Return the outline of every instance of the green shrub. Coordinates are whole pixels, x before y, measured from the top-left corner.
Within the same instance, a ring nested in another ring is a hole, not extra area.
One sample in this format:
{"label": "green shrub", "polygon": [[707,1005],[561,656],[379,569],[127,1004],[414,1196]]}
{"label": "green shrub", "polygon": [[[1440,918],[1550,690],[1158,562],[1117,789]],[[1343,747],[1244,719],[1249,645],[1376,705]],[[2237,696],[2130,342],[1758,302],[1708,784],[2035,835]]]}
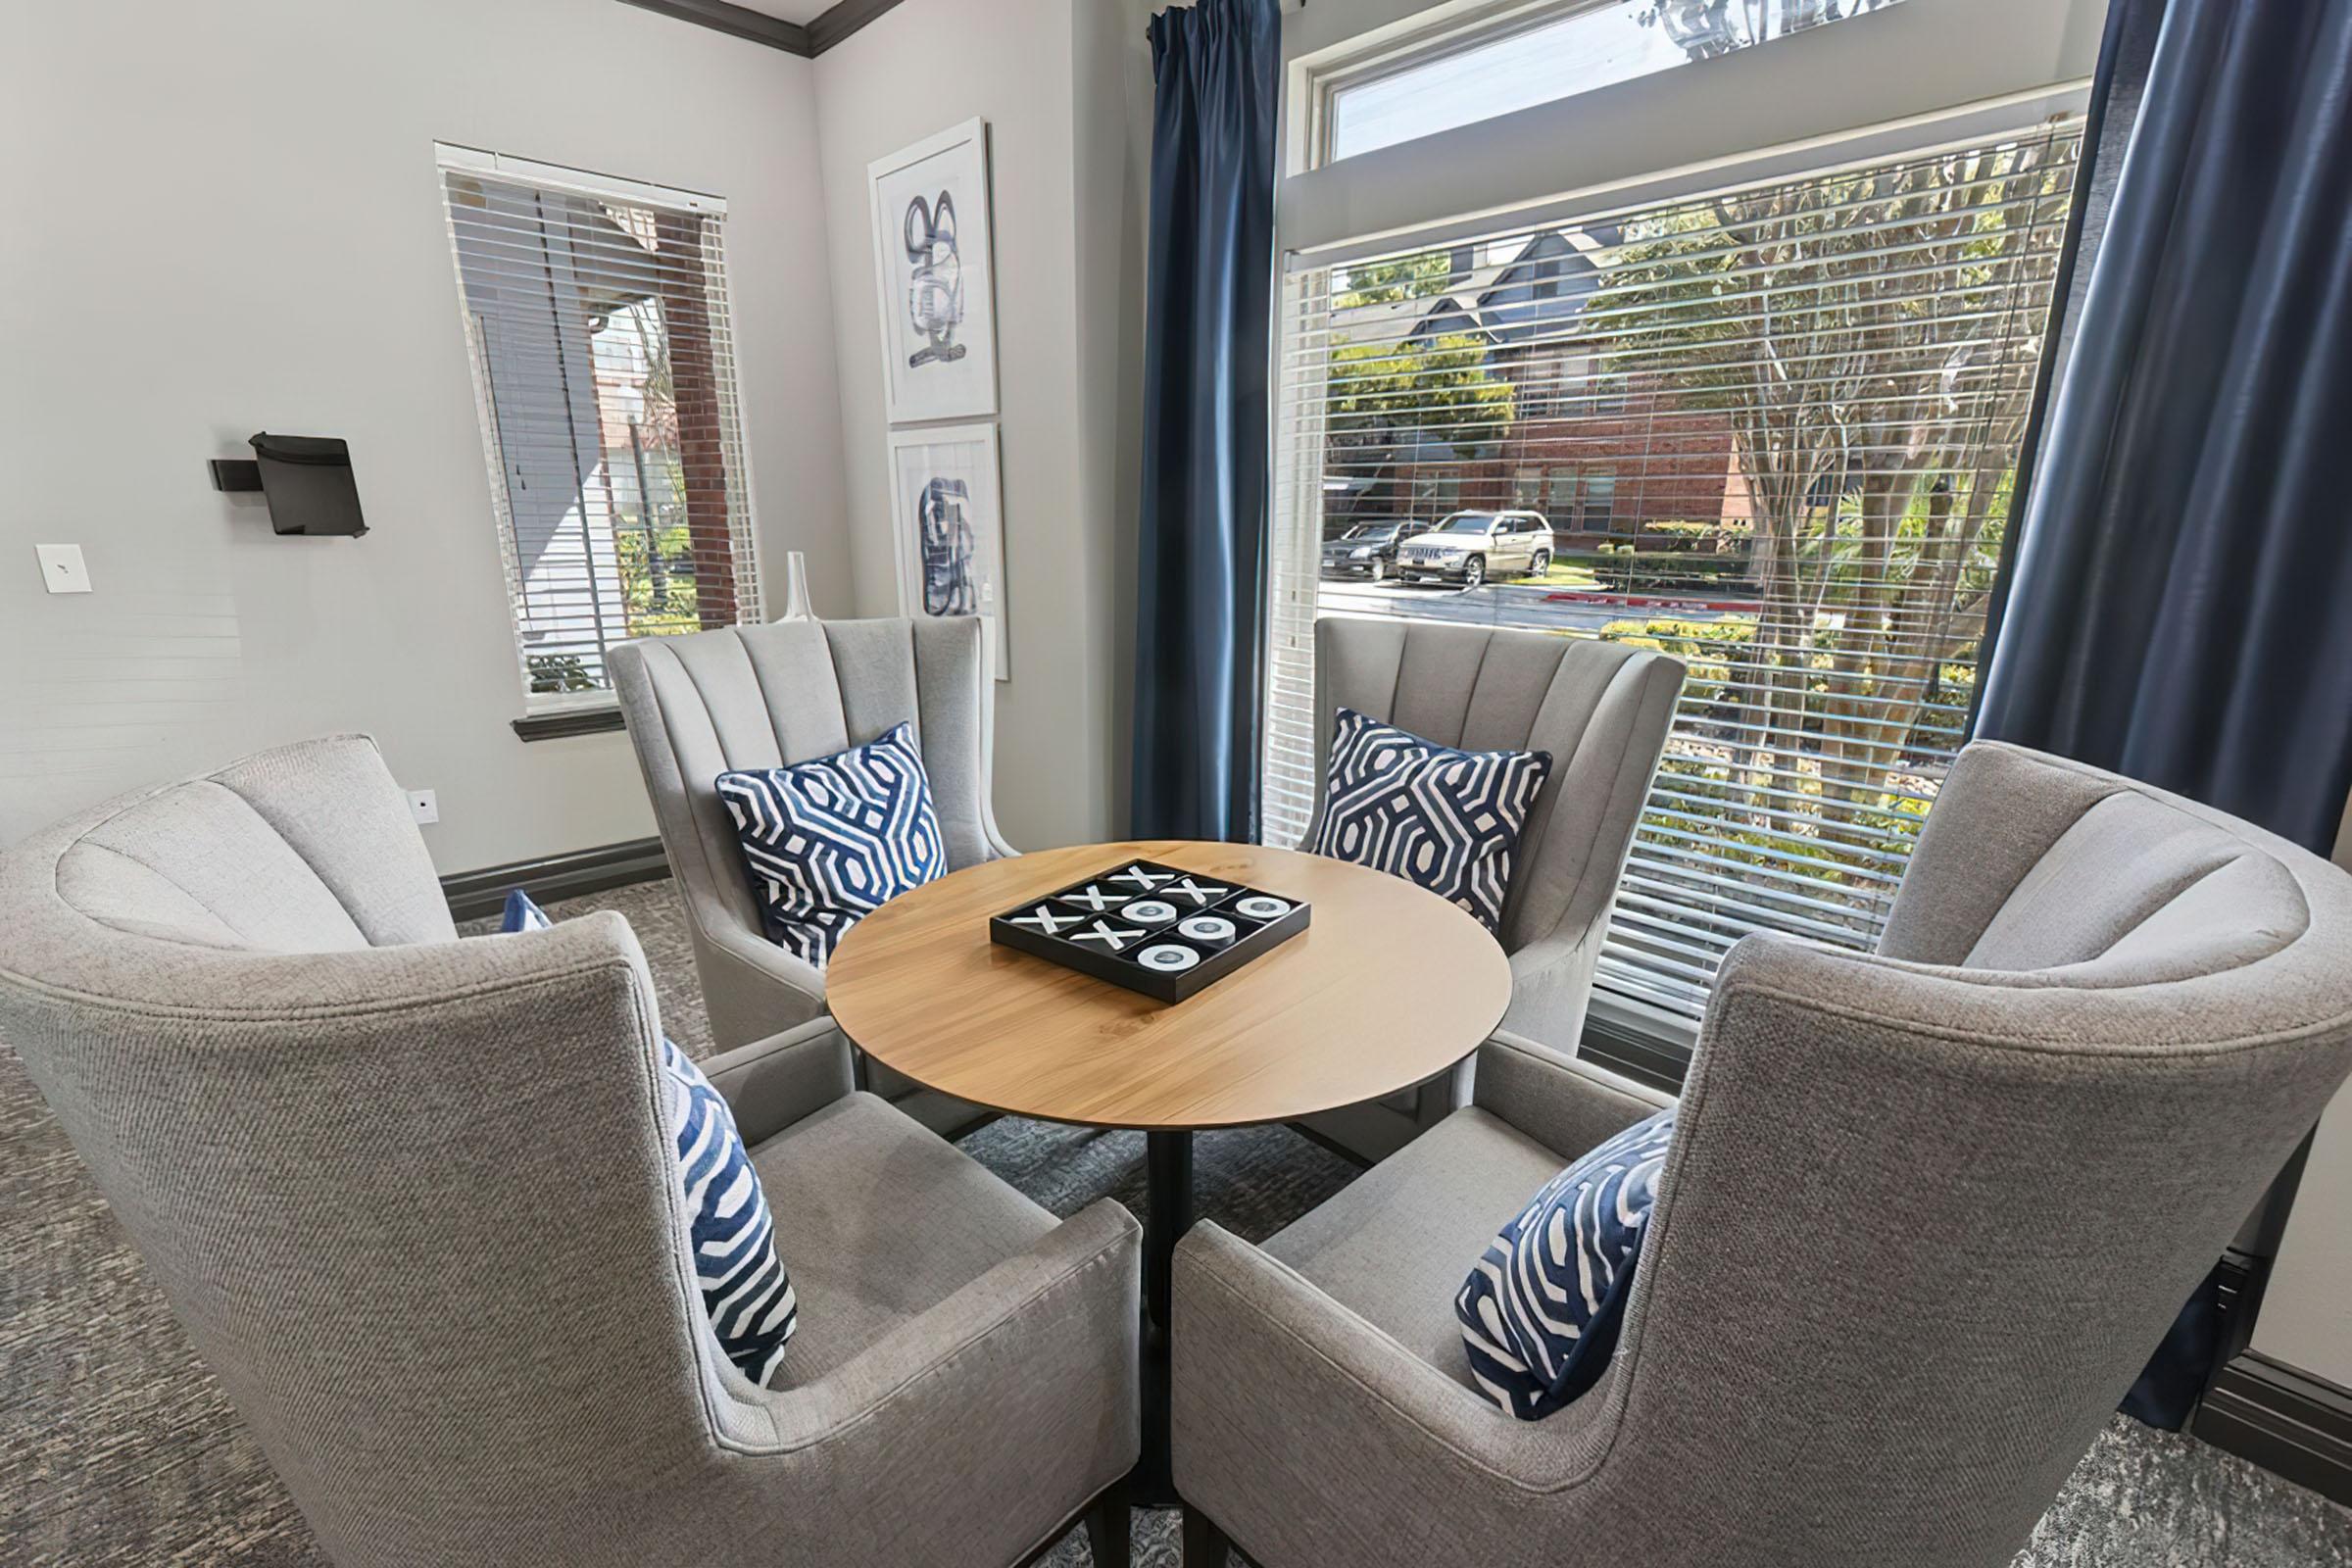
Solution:
{"label": "green shrub", "polygon": [[1685,702],[1703,711],[1722,700],[1732,680],[1731,662],[1754,640],[1754,621],[1740,616],[1710,621],[1694,621],[1662,616],[1610,622],[1599,634],[1600,638],[1663,652],[1682,661],[1686,664]]}
{"label": "green shrub", "polygon": [[593,691],[600,688],[590,675],[580,655],[530,655],[525,659],[529,691],[534,694],[552,694]]}

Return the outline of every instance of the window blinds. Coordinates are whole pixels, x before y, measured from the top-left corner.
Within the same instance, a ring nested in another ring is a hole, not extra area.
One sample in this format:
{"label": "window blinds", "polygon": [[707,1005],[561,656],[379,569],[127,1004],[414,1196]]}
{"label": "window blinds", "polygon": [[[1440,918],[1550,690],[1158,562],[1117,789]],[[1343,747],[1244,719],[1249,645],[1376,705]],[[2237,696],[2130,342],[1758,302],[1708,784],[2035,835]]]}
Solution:
{"label": "window blinds", "polygon": [[[1296,842],[1314,796],[1313,620],[1337,612],[1507,625],[1658,646],[1687,662],[1690,672],[1618,897],[1599,966],[1603,988],[1694,1018],[1720,957],[1741,935],[1765,929],[1862,949],[1876,942],[1920,824],[1961,738],[2068,207],[2079,132],[2056,124],[2004,141],[1292,274],[1285,293],[1265,778],[1269,842]],[[1406,535],[1453,509],[1504,507],[1544,512],[1553,552],[1542,580],[1502,565],[1477,590],[1321,576],[1321,544],[1367,520],[1406,517]]]}
{"label": "window blinds", "polygon": [[629,638],[682,633],[759,619],[758,587],[723,258],[723,203],[444,148],[443,182],[464,316],[529,711],[609,702],[605,650]]}

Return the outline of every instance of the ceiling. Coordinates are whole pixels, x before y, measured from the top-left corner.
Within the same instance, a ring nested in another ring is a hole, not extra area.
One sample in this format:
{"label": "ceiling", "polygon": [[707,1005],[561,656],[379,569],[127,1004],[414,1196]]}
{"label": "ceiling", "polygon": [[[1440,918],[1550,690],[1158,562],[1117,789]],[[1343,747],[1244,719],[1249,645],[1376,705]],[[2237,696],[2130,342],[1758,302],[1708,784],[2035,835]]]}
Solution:
{"label": "ceiling", "polygon": [[805,24],[829,8],[832,0],[734,0],[747,9],[792,23]]}

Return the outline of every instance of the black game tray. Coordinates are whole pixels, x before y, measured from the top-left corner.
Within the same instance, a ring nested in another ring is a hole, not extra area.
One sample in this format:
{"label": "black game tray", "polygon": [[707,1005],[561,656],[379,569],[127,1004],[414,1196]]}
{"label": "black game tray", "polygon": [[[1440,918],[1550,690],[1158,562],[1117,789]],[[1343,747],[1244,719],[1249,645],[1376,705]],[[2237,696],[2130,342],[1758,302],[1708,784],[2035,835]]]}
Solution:
{"label": "black game tray", "polygon": [[1182,1002],[1309,927],[1312,906],[1280,895],[1148,860],[1116,862],[1096,875],[1048,896],[1029,901],[990,919],[992,940],[1167,1003]]}

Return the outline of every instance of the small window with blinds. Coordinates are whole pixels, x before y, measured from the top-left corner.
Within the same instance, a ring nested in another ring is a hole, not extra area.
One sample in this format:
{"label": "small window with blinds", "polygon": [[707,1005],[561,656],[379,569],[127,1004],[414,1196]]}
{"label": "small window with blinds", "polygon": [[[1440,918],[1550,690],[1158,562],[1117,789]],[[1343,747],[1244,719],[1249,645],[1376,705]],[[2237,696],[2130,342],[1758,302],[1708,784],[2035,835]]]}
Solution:
{"label": "small window with blinds", "polygon": [[685,633],[759,619],[758,584],[723,257],[724,202],[444,145],[438,149],[463,315],[529,714],[611,705],[606,650],[631,638]]}
{"label": "small window with blinds", "polygon": [[[1695,1019],[1719,959],[1745,933],[1771,930],[1861,949],[1875,944],[1917,833],[1963,732],[2068,211],[2080,133],[2061,123],[2011,139],[1294,273],[1286,287],[1265,785],[1268,842],[1296,842],[1314,794],[1313,620],[1328,612],[1467,622],[1642,643],[1685,660],[1689,678],[1612,915],[1598,984],[1624,997]],[[1510,506],[1543,510],[1554,547],[1542,578],[1494,573],[1479,587],[1322,575],[1321,541],[1374,517],[1431,528],[1451,509]]]}

